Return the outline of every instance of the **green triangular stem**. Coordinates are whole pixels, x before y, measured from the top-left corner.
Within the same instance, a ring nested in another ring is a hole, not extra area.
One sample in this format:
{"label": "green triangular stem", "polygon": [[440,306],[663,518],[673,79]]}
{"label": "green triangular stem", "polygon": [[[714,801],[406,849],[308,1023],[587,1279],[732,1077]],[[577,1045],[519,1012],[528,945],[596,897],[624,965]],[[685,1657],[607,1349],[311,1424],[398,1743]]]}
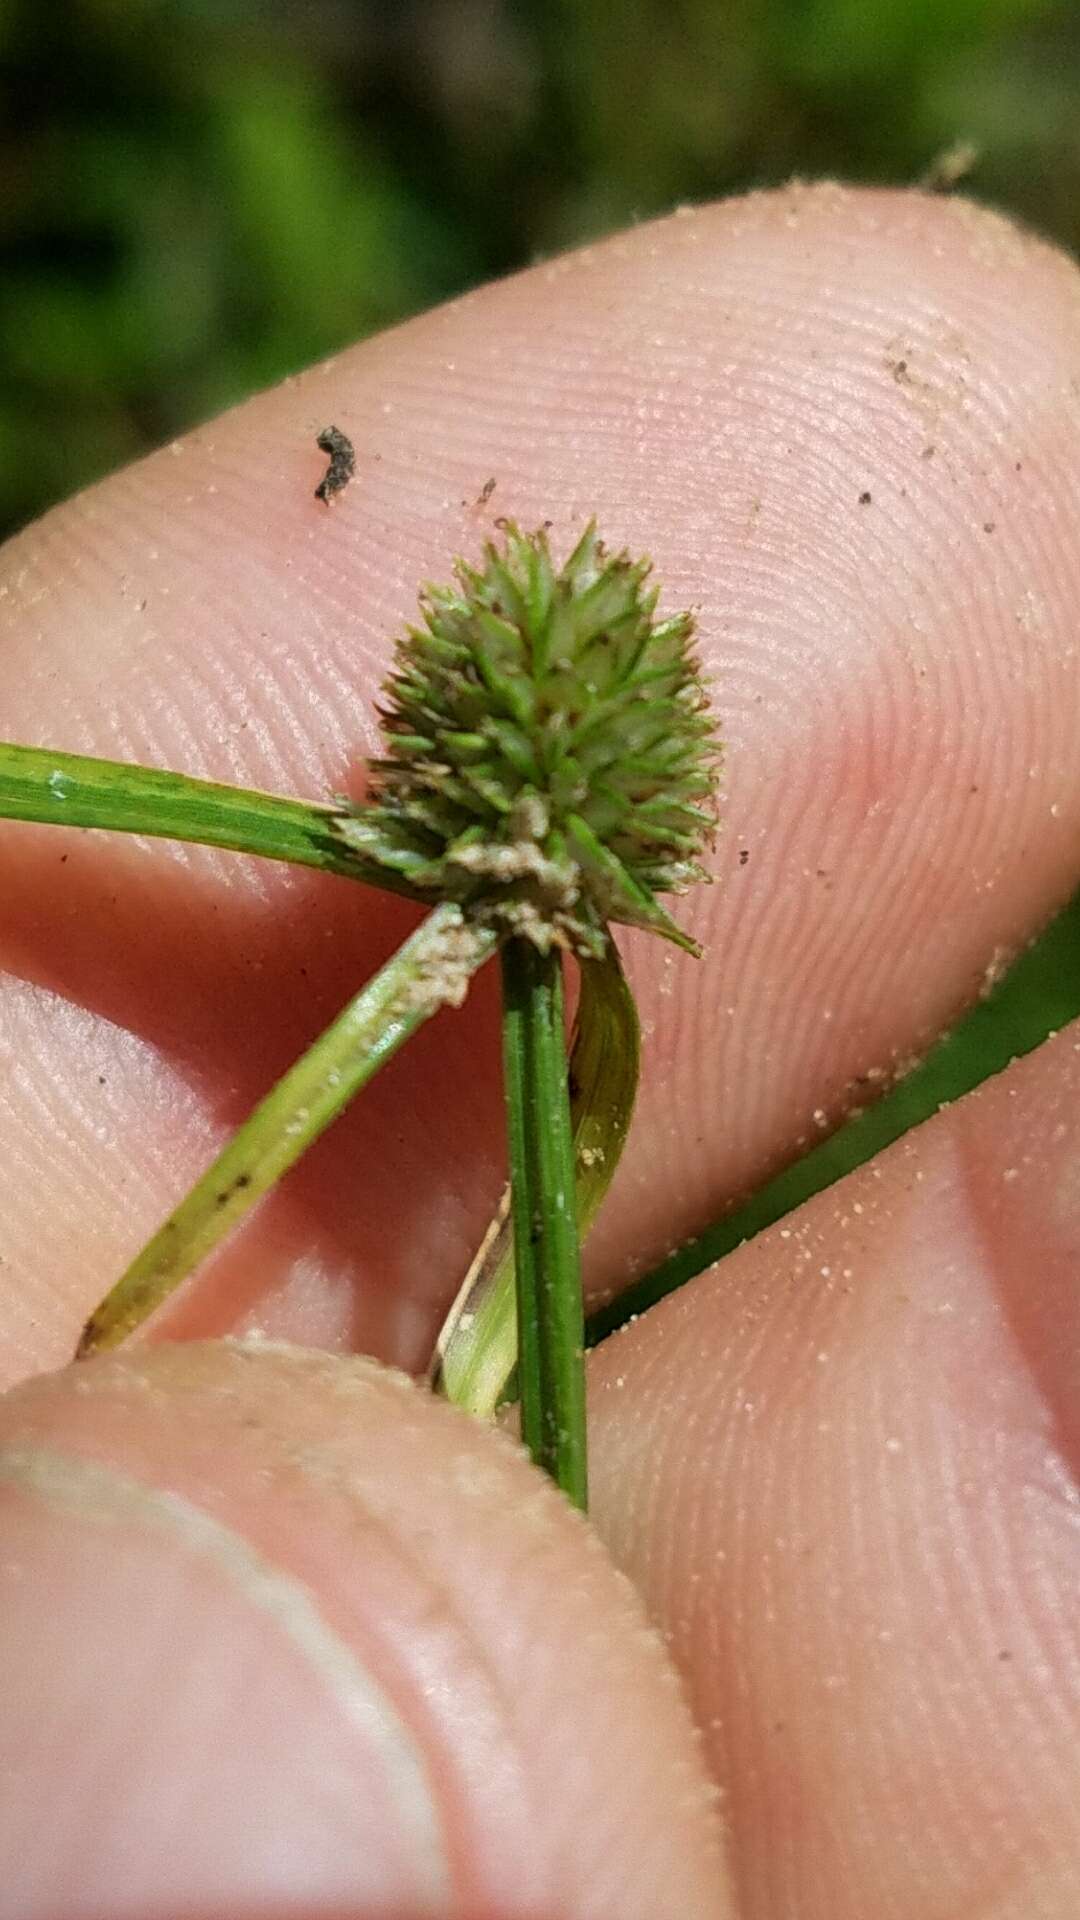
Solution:
{"label": "green triangular stem", "polygon": [[[637,1010],[613,940],[609,939],[603,959],[580,962],[580,990],[571,1043],[568,1078],[576,1174],[576,1203],[579,1236],[584,1241],[610,1184],[626,1139],[635,1100],[639,1069],[640,1033]],[[429,1376],[432,1386],[455,1404],[480,1417],[491,1418],[506,1395],[517,1363],[517,1314],[513,1244],[508,1188],[442,1328]]]}
{"label": "green triangular stem", "polygon": [[557,948],[543,953],[527,939],[514,937],[502,947],[504,1077],[509,1126],[511,1197],[516,1282],[522,1439],[535,1461],[582,1511],[587,1504],[583,1310],[575,1194],[575,1170],[563,1019],[562,956]]}

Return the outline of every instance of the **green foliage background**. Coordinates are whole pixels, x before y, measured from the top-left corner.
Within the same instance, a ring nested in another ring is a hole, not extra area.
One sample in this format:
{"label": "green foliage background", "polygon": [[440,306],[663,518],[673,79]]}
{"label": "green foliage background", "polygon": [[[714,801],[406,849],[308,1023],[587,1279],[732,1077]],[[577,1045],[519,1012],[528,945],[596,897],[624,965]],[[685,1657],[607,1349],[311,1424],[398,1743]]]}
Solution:
{"label": "green foliage background", "polygon": [[957,139],[981,149],[969,187],[1075,248],[1080,242],[1080,8],[1068,0],[278,0],[0,0],[0,530],[15,526],[100,473],[314,358],[481,280],[670,205],[805,173],[910,182]]}
{"label": "green foliage background", "polygon": [[[865,181],[916,182],[943,151],[969,141],[979,156],[964,186],[1080,253],[1080,7],[1072,0],[74,0],[0,0],[0,532],[12,529],[94,477],[315,358],[478,282],[677,203],[823,172]],[[1080,1010],[1080,899],[1012,976],[903,1087],[647,1283],[636,1306],[998,1065]]]}

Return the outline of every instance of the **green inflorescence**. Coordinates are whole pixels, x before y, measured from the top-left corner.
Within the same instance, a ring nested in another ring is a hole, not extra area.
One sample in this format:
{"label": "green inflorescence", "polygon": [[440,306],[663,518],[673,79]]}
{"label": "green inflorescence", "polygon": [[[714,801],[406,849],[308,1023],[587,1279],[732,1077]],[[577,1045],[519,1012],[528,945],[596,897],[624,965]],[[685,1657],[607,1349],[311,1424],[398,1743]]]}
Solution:
{"label": "green inflorescence", "polygon": [[457,901],[471,917],[507,936],[523,936],[545,952],[558,945],[590,958],[602,955],[608,921],[645,927],[696,950],[654,896],[680,892],[704,876],[699,861],[714,832],[718,755],[692,640],[691,614],[654,620],[657,592],[647,586],[650,563],[607,553],[591,523],[562,569],[555,570],[545,530],[526,535],[508,523],[501,547],[488,543],[480,569],[458,561],[455,586],[429,587],[421,597],[422,623],[399,640],[381,714],[387,753],[371,764],[372,798],[341,821],[341,831],[356,850],[405,882],[419,898]]}

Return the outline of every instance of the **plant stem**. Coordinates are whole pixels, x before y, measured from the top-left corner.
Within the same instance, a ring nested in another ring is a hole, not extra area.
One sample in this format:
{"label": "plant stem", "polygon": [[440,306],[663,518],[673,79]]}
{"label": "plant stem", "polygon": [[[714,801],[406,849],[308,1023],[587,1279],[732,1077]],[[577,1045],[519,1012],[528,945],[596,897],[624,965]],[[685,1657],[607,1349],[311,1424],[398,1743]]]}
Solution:
{"label": "plant stem", "polygon": [[[583,1244],[619,1162],[631,1121],[639,1073],[640,1033],[636,1007],[613,940],[609,936],[603,958],[579,960],[580,987],[571,1043],[568,1078],[576,1173],[576,1208],[579,1239]],[[492,1419],[506,1394],[517,1365],[517,1318],[513,1234],[507,1189],[441,1329],[429,1373],[429,1384],[455,1404],[480,1417]]]}
{"label": "plant stem", "polygon": [[583,1511],[587,1501],[583,1313],[575,1191],[575,1160],[571,1124],[563,1014],[562,965],[558,951],[542,954],[526,939],[510,938],[501,950],[504,1012],[504,1071],[507,1104],[517,1299],[522,1436],[534,1459]]}
{"label": "plant stem", "polygon": [[261,1102],[190,1193],[147,1244],[87,1322],[77,1350],[80,1355],[118,1344],[146,1319],[319,1136],[408,1037],[444,1004],[460,1004],[472,973],[496,950],[495,935],[466,923],[457,905],[445,904],[434,910]]}

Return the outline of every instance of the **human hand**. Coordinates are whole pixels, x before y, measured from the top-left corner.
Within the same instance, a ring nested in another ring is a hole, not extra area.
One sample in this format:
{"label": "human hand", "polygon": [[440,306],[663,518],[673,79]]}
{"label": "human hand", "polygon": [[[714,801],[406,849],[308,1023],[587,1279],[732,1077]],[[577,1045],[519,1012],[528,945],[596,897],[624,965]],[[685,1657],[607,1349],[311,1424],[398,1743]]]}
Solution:
{"label": "human hand", "polygon": [[[28,1382],[0,1405],[4,1912],[25,1920],[331,1915],[786,1920],[1071,1920],[1080,1906],[1077,1639],[1077,1040],[1068,1032],[668,1300],[592,1356],[591,1469],[595,1531],[637,1587],[684,1680],[696,1741],[659,1644],[589,1531],[498,1437],[373,1364],[254,1345],[146,1345]],[[8,546],[0,595],[3,734],[317,797],[342,786],[373,744],[375,690],[419,580],[476,548],[497,513],[553,522],[560,547],[594,510],[610,539],[653,554],[669,608],[694,603],[729,759],[716,885],[686,906],[704,961],[624,940],[647,1040],[640,1111],[588,1259],[593,1289],[615,1287],[763,1178],[841,1110],[862,1078],[920,1051],[1075,884],[1080,800],[1080,276],[1061,258],[962,201],[796,188],[671,219],[485,290],[312,371],[63,507]],[[89,1308],[239,1118],[401,935],[403,907],[340,882],[186,847],[0,826],[4,1066],[0,1243],[5,1380],[63,1365]],[[500,1186],[497,1032],[484,986],[419,1036],[157,1325],[185,1338],[248,1330],[418,1368]],[[356,442],[357,477],[332,509],[315,504],[316,432],[332,417]]]}

